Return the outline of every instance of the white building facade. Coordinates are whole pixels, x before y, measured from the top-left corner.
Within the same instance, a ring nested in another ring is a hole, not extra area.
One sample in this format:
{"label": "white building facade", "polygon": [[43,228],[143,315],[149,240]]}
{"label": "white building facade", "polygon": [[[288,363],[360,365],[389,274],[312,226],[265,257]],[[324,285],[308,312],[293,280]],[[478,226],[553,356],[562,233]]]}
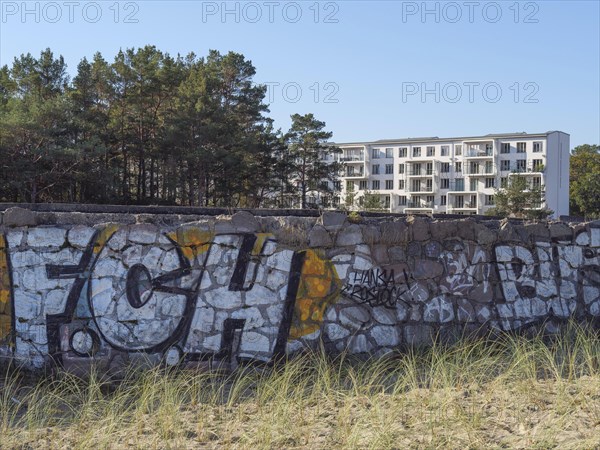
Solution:
{"label": "white building facade", "polygon": [[341,178],[341,205],[360,210],[366,192],[372,195],[378,195],[385,209],[394,213],[483,214],[494,205],[494,189],[506,186],[510,177],[519,174],[526,177],[531,186],[537,185],[543,187],[545,194],[544,202],[540,206],[554,210],[553,218],[569,214],[569,170],[570,136],[560,130],[537,134],[517,133],[451,138],[417,138],[336,144],[344,151],[338,157],[346,165]]}

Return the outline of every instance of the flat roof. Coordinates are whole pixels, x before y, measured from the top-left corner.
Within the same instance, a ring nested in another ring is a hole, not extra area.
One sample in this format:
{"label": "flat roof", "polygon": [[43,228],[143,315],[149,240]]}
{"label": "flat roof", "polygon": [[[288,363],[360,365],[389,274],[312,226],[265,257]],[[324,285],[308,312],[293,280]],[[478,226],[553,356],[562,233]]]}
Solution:
{"label": "flat roof", "polygon": [[391,139],[386,139],[371,141],[337,143],[332,143],[339,146],[362,145],[381,145],[399,143],[410,143],[434,141],[440,142],[462,140],[482,140],[498,138],[540,137],[545,137],[553,133],[562,133],[567,135],[569,134],[557,130],[553,130],[542,133],[528,133],[524,132],[504,133],[494,133],[478,136],[466,136],[441,138],[436,136],[430,137],[423,137]]}

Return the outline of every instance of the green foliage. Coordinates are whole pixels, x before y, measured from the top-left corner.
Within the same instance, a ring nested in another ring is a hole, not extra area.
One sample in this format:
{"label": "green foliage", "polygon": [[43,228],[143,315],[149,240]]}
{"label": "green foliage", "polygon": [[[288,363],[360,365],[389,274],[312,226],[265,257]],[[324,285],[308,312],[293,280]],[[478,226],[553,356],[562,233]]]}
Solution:
{"label": "green foliage", "polygon": [[299,180],[303,198],[308,190],[323,190],[318,181],[335,179],[336,165],[323,165],[314,155],[337,150],[325,143],[331,136],[312,115],[294,116],[291,131],[285,136],[273,127],[265,101],[266,87],[254,82],[255,68],[242,54],[231,52],[224,54],[212,50],[202,59],[193,54],[173,57],[151,46],[121,50],[110,63],[97,52],[90,62],[85,57],[78,65],[76,75],[69,81],[63,57],[55,57],[48,48],[37,58],[29,54],[16,58],[11,67],[0,67],[0,201],[162,204],[239,207],[276,206],[276,201],[299,190],[290,180]]}
{"label": "green foliage", "polygon": [[570,209],[572,215],[577,215],[584,216],[588,218],[600,218],[600,146],[584,144],[574,148],[571,153],[570,162]]}
{"label": "green foliage", "polygon": [[362,208],[366,211],[385,211],[385,207],[383,203],[379,194],[374,194],[367,190],[364,193],[362,204]]}
{"label": "green foliage", "polygon": [[554,212],[545,207],[542,207],[544,196],[543,186],[533,185],[528,176],[512,174],[509,179],[507,188],[497,189],[494,196],[495,202],[495,207],[488,210],[485,214],[496,216],[535,219],[544,219]]}

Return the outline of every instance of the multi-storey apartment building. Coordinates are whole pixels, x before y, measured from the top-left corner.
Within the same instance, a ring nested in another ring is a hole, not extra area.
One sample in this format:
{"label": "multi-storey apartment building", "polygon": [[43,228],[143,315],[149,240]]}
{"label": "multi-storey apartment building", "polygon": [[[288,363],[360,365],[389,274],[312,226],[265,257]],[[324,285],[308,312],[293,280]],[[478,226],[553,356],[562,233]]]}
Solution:
{"label": "multi-storey apartment building", "polygon": [[390,212],[413,213],[483,214],[494,205],[494,189],[506,186],[510,177],[519,174],[526,176],[531,185],[544,186],[545,200],[539,207],[547,207],[554,211],[554,217],[569,214],[569,135],[559,131],[550,131],[545,133],[533,134],[522,133],[490,134],[483,136],[444,138],[433,137],[336,144],[344,151],[338,158],[346,164],[341,178],[341,204],[351,198],[358,209],[366,192],[381,196],[381,203]]}

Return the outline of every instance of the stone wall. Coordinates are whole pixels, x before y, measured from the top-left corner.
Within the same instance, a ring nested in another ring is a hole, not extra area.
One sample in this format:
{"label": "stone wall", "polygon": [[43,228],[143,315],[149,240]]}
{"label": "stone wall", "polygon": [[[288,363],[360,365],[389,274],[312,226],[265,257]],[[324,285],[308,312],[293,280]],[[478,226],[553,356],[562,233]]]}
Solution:
{"label": "stone wall", "polygon": [[600,222],[572,225],[561,223],[515,223],[467,218],[446,220],[415,217],[366,218],[351,224],[345,214],[328,212],[319,217],[259,217],[243,211],[230,216],[187,216],[168,214],[51,213],[12,208],[5,210],[0,227],[0,357],[18,362],[30,368],[41,368],[54,361],[71,370],[85,370],[92,363],[111,371],[131,362],[197,367],[218,364],[230,367],[247,360],[267,362],[304,349],[321,345],[329,352],[382,354],[401,346],[430,343],[434,337],[449,339],[468,331],[515,330],[529,325],[551,328],[572,317],[597,323],[600,316]]}

